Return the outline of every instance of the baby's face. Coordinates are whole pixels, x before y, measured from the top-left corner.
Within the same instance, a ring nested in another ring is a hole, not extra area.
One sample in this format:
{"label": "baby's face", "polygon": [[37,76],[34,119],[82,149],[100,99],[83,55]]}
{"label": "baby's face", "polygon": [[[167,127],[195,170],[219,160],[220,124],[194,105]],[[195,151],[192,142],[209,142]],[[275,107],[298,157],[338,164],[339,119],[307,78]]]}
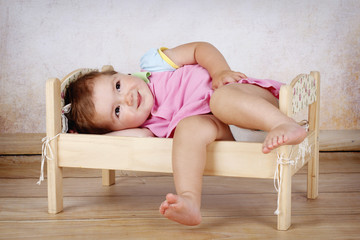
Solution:
{"label": "baby's face", "polygon": [[118,73],[119,74],[101,76],[94,81],[93,96],[92,98],[95,106],[95,114],[94,119],[96,123],[99,123],[99,126],[106,128],[112,131],[116,131],[131,128],[135,128],[141,126],[146,121],[149,116],[154,103],[154,98],[147,84],[141,79],[137,77]]}

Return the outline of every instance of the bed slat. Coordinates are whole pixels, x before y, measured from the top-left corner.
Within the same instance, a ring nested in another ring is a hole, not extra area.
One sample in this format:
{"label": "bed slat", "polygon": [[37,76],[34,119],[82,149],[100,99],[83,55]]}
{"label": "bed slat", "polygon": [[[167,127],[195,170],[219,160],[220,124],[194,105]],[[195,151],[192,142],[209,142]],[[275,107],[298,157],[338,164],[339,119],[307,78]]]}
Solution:
{"label": "bed slat", "polygon": [[[60,150],[58,155],[59,166],[64,167],[73,167],[140,171],[172,173],[172,163],[171,159],[172,139],[158,138],[146,138],[124,137],[94,135],[76,134],[60,134],[58,141],[58,145]],[[223,141],[219,141],[213,143],[208,146],[208,157],[205,171],[205,175],[231,176],[263,178],[273,178],[276,165],[276,153],[262,154],[261,150],[262,144],[258,143]],[[247,160],[252,158],[252,161]]]}

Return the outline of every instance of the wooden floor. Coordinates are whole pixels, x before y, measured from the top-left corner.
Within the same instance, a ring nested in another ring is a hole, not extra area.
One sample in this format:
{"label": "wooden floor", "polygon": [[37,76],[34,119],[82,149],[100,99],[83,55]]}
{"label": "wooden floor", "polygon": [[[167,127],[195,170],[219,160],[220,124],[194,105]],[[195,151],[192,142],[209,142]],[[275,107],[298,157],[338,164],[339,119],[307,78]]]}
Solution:
{"label": "wooden floor", "polygon": [[46,181],[40,186],[36,185],[39,176],[40,162],[40,155],[24,156],[0,156],[0,239],[202,239],[351,239],[360,239],[360,152],[321,152],[320,157],[320,194],[317,200],[306,200],[306,173],[303,169],[293,178],[292,213],[292,227],[287,231],[276,231],[276,216],[272,215],[276,207],[276,194],[271,180],[218,177],[204,177],[203,204],[202,210],[203,222],[199,227],[186,227],[162,218],[157,210],[166,193],[174,191],[172,177],[168,175],[145,174],[117,172],[116,185],[109,187],[101,186],[100,170],[87,170],[64,169],[64,211],[56,215],[47,214],[47,198]]}

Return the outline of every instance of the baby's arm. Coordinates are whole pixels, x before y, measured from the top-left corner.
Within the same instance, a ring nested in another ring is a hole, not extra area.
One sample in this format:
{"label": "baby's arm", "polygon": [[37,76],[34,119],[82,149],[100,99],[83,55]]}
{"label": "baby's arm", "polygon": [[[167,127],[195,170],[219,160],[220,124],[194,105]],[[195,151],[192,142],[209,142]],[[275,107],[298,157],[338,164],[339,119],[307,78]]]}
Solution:
{"label": "baby's arm", "polygon": [[203,42],[192,42],[194,43],[189,43],[175,47],[175,48],[164,50],[164,53],[176,64],[181,67],[182,66],[190,64],[198,64],[205,68],[209,73],[212,78],[213,89],[215,89],[225,84],[237,81],[248,77],[244,74],[239,72],[235,72],[231,70],[225,59],[218,49],[209,43]]}
{"label": "baby's arm", "polygon": [[119,136],[136,137],[154,137],[153,133],[148,129],[146,128],[134,128],[132,129],[127,129],[118,131],[114,131],[106,134],[105,135],[115,136]]}

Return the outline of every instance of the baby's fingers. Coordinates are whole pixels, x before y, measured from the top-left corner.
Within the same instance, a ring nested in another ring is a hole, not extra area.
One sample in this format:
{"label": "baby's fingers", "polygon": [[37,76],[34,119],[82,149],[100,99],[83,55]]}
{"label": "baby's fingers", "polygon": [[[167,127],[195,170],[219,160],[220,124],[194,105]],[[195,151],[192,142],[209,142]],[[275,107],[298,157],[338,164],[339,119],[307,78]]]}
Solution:
{"label": "baby's fingers", "polygon": [[212,84],[212,88],[215,89],[216,89],[224,85],[228,85],[226,84],[237,82],[243,79],[248,77],[244,74],[240,72],[228,71],[223,71],[213,76]]}
{"label": "baby's fingers", "polygon": [[241,79],[244,79],[248,77],[243,73],[239,72],[238,72],[236,72]]}

